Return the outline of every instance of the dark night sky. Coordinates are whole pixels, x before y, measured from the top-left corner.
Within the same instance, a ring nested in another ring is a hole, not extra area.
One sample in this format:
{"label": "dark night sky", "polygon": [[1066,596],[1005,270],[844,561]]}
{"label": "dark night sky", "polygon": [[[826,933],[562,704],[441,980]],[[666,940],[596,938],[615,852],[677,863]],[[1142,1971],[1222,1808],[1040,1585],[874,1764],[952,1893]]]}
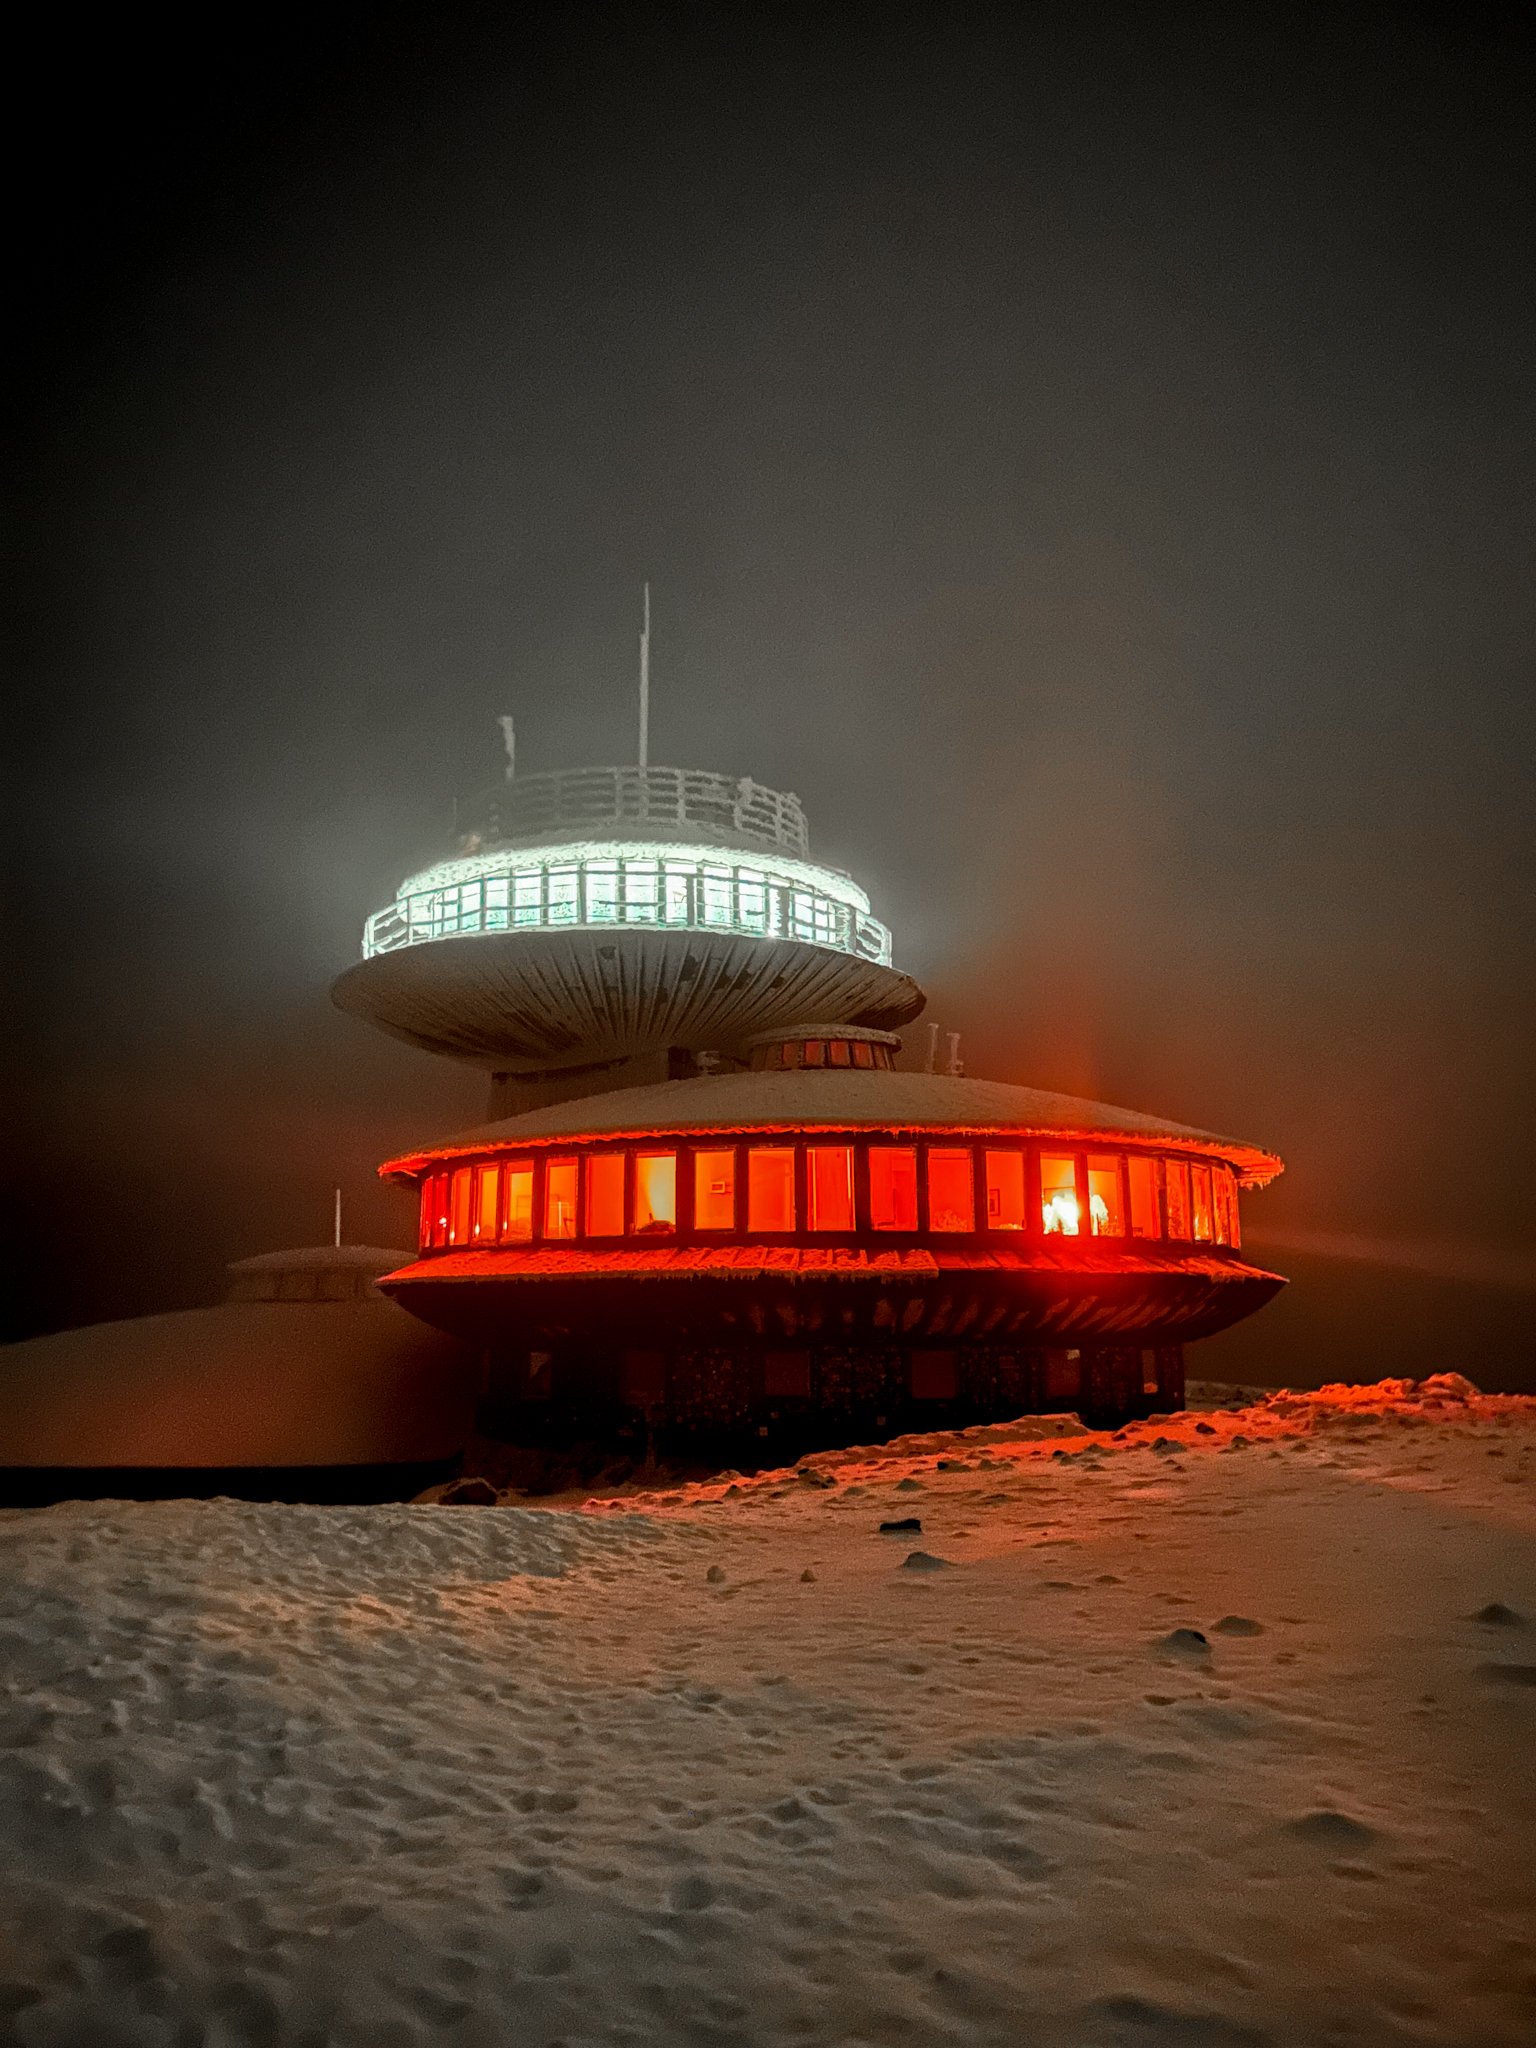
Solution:
{"label": "dark night sky", "polygon": [[138,19],[38,73],[53,141],[34,194],[23,580],[28,662],[12,702],[11,925],[24,1162],[11,1334],[215,1298],[224,1259],[324,1235],[340,1178],[354,1238],[407,1243],[409,1210],[371,1177],[387,1150],[479,1120],[483,1080],[372,1036],[326,1000],[368,914],[444,839],[451,798],[500,772],[494,713],[514,711],[526,769],[630,758],[638,584],[655,592],[653,759],[748,773],[802,795],[818,853],[857,872],[973,1072],[1094,1094],[1274,1145],[1290,1171],[1248,1207],[1251,1230],[1380,1241],[1381,1259],[1315,1263],[1318,1302],[1396,1271],[1461,1286],[1456,1359],[1492,1384],[1526,1370],[1533,1317],[1533,724],[1532,66],[1491,16],[1060,8],[1012,11],[354,12],[244,19],[195,49]]}

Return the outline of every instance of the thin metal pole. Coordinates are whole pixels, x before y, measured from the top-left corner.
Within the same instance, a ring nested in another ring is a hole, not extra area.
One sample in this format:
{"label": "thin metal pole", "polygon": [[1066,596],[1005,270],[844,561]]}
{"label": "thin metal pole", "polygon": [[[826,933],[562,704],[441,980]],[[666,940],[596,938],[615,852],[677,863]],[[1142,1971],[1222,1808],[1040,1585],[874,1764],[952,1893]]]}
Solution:
{"label": "thin metal pole", "polygon": [[649,649],[650,627],[649,586],[648,581],[643,585],[643,625],[640,640],[639,737],[638,765],[643,772],[648,766],[649,678]]}
{"label": "thin metal pole", "polygon": [[339,1249],[342,1244],[342,1192],[339,1186],[334,1190],[334,1244]]}

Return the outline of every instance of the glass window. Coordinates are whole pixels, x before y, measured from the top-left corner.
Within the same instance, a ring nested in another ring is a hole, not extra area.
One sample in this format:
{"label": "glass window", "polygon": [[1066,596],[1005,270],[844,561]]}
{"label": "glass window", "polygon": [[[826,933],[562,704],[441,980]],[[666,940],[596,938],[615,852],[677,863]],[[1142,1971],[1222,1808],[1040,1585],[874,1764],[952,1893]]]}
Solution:
{"label": "glass window", "polygon": [[1023,1230],[1026,1225],[1025,1156],[1022,1151],[989,1151],[985,1155],[987,1202],[987,1228],[997,1230]]}
{"label": "glass window", "polygon": [[792,1149],[752,1147],[748,1153],[748,1229],[752,1231],[792,1231],[797,1227],[794,1182],[794,1154]]}
{"label": "glass window", "polygon": [[627,922],[651,922],[656,920],[659,872],[654,863],[625,862],[624,867],[624,915]]}
{"label": "glass window", "polygon": [[1161,1236],[1157,1181],[1157,1161],[1143,1155],[1129,1155],[1127,1162],[1130,1204],[1130,1233],[1132,1237],[1154,1239]]}
{"label": "glass window", "polygon": [[520,871],[513,877],[513,921],[518,927],[535,926],[541,923],[543,914],[542,897],[543,873],[538,869],[530,871]]}
{"label": "glass window", "polygon": [[802,1047],[802,1061],[804,1066],[810,1068],[820,1067],[824,1064],[825,1048],[823,1041],[805,1041]]}
{"label": "glass window", "polygon": [[852,1231],[855,1227],[852,1147],[812,1145],[807,1150],[808,1178],[809,1226],[812,1230]]}
{"label": "glass window", "polygon": [[546,1168],[545,1191],[544,1238],[549,1239],[573,1239],[576,1235],[577,1205],[577,1161],[573,1158],[551,1159]]}
{"label": "glass window", "polygon": [[619,1236],[624,1229],[624,1197],[625,1155],[621,1153],[590,1154],[585,1161],[585,1194],[586,1202],[584,1234],[589,1237]]}
{"label": "glass window", "polygon": [[1197,1162],[1191,1169],[1193,1235],[1196,1241],[1210,1243],[1214,1237],[1211,1173],[1209,1165]]}
{"label": "glass window", "polygon": [[1119,1237],[1125,1235],[1118,1155],[1090,1155],[1088,1161],[1090,1222],[1092,1234]]}
{"label": "glass window", "polygon": [[668,866],[666,870],[665,883],[665,917],[669,924],[686,925],[689,921],[689,880],[692,869]]}
{"label": "glass window", "polygon": [[1234,1249],[1239,1248],[1241,1244],[1238,1185],[1235,1176],[1230,1169],[1222,1168],[1219,1174],[1226,1193],[1226,1237],[1224,1241]]}
{"label": "glass window", "polygon": [[975,1228],[972,1158],[969,1149],[930,1149],[927,1156],[929,1227],[936,1232],[969,1232]]}
{"label": "glass window", "polygon": [[859,1068],[869,1069],[874,1065],[872,1045],[865,1041],[853,1041],[852,1048],[853,1064]]}
{"label": "glass window", "polygon": [[1190,1236],[1190,1189],[1188,1163],[1181,1160],[1168,1160],[1165,1166],[1165,1181],[1168,1221],[1168,1234],[1171,1239],[1188,1240]]}
{"label": "glass window", "polygon": [[617,863],[604,862],[587,865],[584,872],[586,923],[614,923],[618,919],[620,881]]}
{"label": "glass window", "polygon": [[433,1198],[432,1243],[434,1247],[442,1247],[448,1242],[449,1214],[449,1177],[445,1172],[433,1176]]}
{"label": "glass window", "polygon": [[500,1172],[498,1165],[487,1165],[475,1169],[475,1188],[473,1208],[472,1236],[475,1242],[494,1243],[497,1234]]}
{"label": "glass window", "polygon": [[676,1154],[637,1154],[635,1165],[632,1228],[636,1234],[670,1233],[676,1229]]}
{"label": "glass window", "polygon": [[871,1227],[878,1230],[912,1231],[917,1229],[917,1187],[915,1149],[878,1146],[871,1148],[869,1154]]}
{"label": "glass window", "polygon": [[847,1068],[850,1064],[850,1047],[847,1041],[832,1041],[828,1047],[828,1064],[834,1067]]}
{"label": "glass window", "polygon": [[731,1148],[694,1152],[694,1225],[697,1230],[733,1230],[735,1226],[735,1150]]}
{"label": "glass window", "polygon": [[464,1245],[470,1241],[473,1173],[470,1168],[464,1167],[452,1171],[450,1187],[448,1242],[453,1245]]}
{"label": "glass window", "polygon": [[510,1165],[505,1169],[503,1210],[500,1235],[503,1241],[524,1242],[531,1240],[533,1235],[533,1168],[531,1164]]}
{"label": "glass window", "polygon": [[420,1210],[419,1215],[418,1244],[421,1249],[430,1248],[433,1240],[432,1231],[436,1192],[436,1176],[428,1175],[422,1179],[419,1191]]}
{"label": "glass window", "polygon": [[550,869],[547,878],[547,921],[553,925],[579,923],[579,889],[580,873],[577,867]]}
{"label": "glass window", "polygon": [[1046,1234],[1078,1235],[1080,1226],[1080,1209],[1076,1193],[1075,1162],[1071,1155],[1046,1155],[1041,1160],[1042,1213]]}

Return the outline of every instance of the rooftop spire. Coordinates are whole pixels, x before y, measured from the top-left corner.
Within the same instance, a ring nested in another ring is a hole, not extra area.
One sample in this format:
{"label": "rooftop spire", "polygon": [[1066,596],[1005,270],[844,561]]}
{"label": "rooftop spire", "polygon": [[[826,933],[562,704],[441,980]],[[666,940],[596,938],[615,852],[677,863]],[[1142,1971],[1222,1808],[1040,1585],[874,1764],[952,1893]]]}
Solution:
{"label": "rooftop spire", "polygon": [[648,765],[649,679],[649,651],[650,629],[649,581],[643,584],[643,621],[640,641],[639,702],[639,732],[638,765],[643,771]]}

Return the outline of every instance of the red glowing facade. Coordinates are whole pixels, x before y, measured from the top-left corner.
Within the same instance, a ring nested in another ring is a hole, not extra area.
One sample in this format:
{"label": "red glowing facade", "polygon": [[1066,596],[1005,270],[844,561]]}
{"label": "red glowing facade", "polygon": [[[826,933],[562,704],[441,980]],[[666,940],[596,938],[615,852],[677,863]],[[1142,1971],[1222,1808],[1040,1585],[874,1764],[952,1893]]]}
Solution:
{"label": "red glowing facade", "polygon": [[[887,1009],[911,1013],[916,986],[868,953],[845,976],[843,1006],[810,1022],[763,1026],[750,999],[715,1047],[626,1043],[611,1030],[597,1050],[577,1039],[562,1066],[499,1071],[492,1102],[520,1112],[381,1169],[418,1193],[419,1257],[380,1282],[404,1307],[480,1347],[485,1361],[485,1424],[509,1436],[742,1434],[807,1442],[1071,1407],[1100,1425],[1182,1403],[1183,1346],[1252,1312],[1284,1283],[1242,1259],[1239,1190],[1260,1188],[1282,1168],[1274,1156],[1247,1144],[1099,1104],[949,1073],[896,1071],[900,1042],[868,1014],[872,971]],[[636,920],[570,936],[595,940],[586,1008],[599,1007],[604,973],[616,989],[611,1014],[642,1020],[687,1002],[718,1017],[746,990],[774,990],[767,960],[738,971],[739,929],[713,951],[707,922],[689,928],[686,954],[657,926],[655,894]],[[454,932],[452,961],[439,938],[419,948],[413,983],[443,1002],[474,973],[476,936]],[[547,1010],[550,987],[534,948],[520,966],[516,931],[498,931],[497,979],[529,973]],[[454,1032],[480,1031],[487,1066],[519,1039],[515,1015],[486,1029],[486,1012]],[[839,975],[834,961],[799,970],[823,989]],[[679,868],[678,821],[669,817],[670,859]],[[760,945],[816,944],[763,931]],[[352,970],[347,1007],[359,1007],[359,970]],[[691,964],[684,991],[667,984]]]}

